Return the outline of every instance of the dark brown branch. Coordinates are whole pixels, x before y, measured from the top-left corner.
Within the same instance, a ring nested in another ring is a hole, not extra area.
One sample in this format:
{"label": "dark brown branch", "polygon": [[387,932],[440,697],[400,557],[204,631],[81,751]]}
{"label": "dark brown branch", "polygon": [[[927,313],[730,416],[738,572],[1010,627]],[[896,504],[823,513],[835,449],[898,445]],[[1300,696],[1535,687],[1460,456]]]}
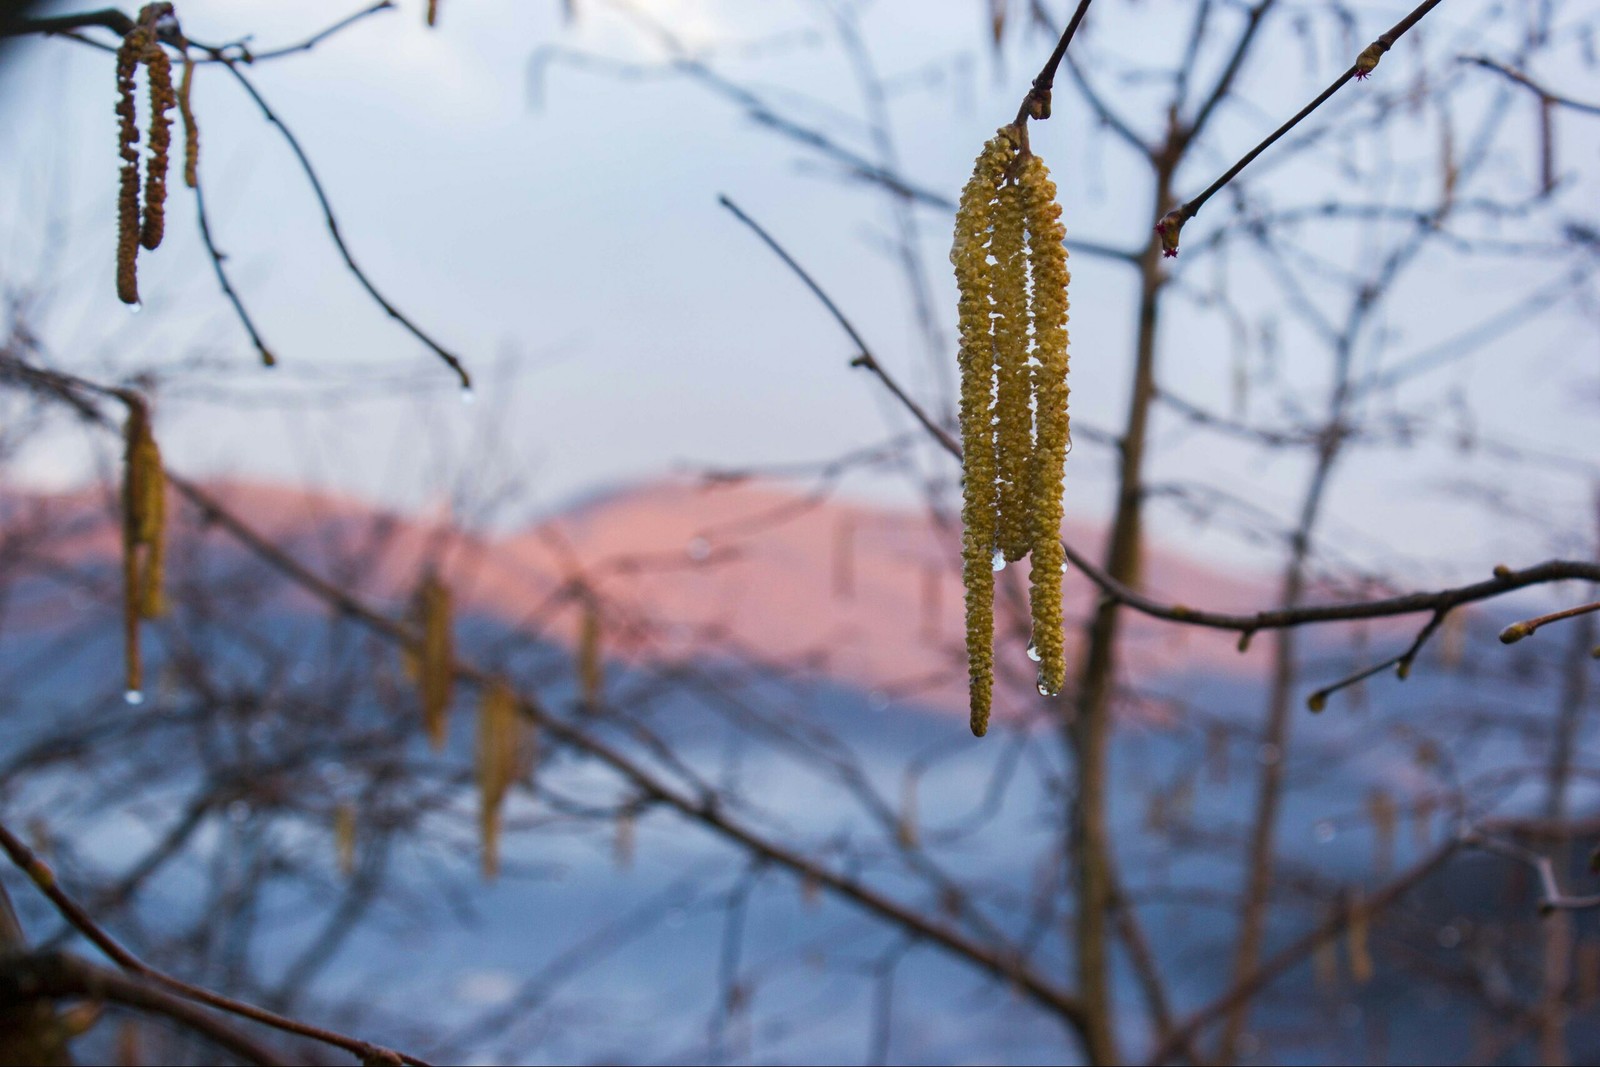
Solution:
{"label": "dark brown branch", "polygon": [[203,186],[198,177],[194,189],[200,234],[213,265],[215,274],[224,293],[232,305],[238,318],[256,349],[263,365],[270,367],[277,365],[275,357],[265,344],[230,280],[224,266],[225,255],[217,248],[213,238],[205,205]]}
{"label": "dark brown branch", "polygon": [[1053,85],[1058,68],[1090,5],[1093,0],[1080,0],[1057,44],[1038,75],[1034,79],[1018,111],[1014,124],[1025,133],[1027,121],[1031,118],[1043,121],[1050,117]]}
{"label": "dark brown branch", "polygon": [[1600,894],[1573,897],[1562,890],[1556,877],[1553,863],[1550,858],[1480,831],[1473,830],[1462,835],[1462,843],[1467,846],[1502,856],[1524,864],[1534,870],[1539,877],[1541,890],[1540,911],[1546,914],[1559,910],[1582,910],[1600,908]]}
{"label": "dark brown branch", "polygon": [[1351,79],[1363,79],[1376,67],[1381,57],[1417,22],[1436,6],[1441,0],[1425,0],[1419,6],[1365,49],[1350,67],[1313,100],[1249,151],[1200,194],[1164,215],[1156,225],[1166,255],[1175,256],[1178,251],[1181,230],[1188,220],[1196,215],[1211,197],[1230,182],[1263,152],[1321,106]]}
{"label": "dark brown branch", "polygon": [[59,34],[94,28],[103,28],[124,37],[138,27],[135,20],[115,7],[92,11],[68,15],[18,20],[6,31],[5,36],[18,36],[44,34]]}
{"label": "dark brown branch", "polygon": [[1372,677],[1391,667],[1395,667],[1398,678],[1403,681],[1408,677],[1413,662],[1427,641],[1443,622],[1450,609],[1442,609],[1435,612],[1405,651],[1368,668],[1359,671],[1313,693],[1307,699],[1307,707],[1314,712],[1320,712],[1325,708],[1327,699],[1331,694]]}
{"label": "dark brown branch", "polygon": [[143,962],[108,933],[74,900],[59,887],[53,871],[24,843],[4,825],[0,823],[0,845],[14,864],[25,873],[68,923],[122,969],[158,985],[182,997],[270,1027],[343,1049],[369,1062],[400,1062],[427,1067],[425,1061],[329,1030],[298,1021],[222,995],[171,976]]}
{"label": "dark brown branch", "polygon": [[233,1027],[182,998],[151,985],[94,965],[76,957],[55,952],[13,956],[0,961],[0,1008],[45,1000],[85,999],[115,1003],[145,1013],[165,1017],[249,1063],[272,1067],[296,1062],[267,1049]]}

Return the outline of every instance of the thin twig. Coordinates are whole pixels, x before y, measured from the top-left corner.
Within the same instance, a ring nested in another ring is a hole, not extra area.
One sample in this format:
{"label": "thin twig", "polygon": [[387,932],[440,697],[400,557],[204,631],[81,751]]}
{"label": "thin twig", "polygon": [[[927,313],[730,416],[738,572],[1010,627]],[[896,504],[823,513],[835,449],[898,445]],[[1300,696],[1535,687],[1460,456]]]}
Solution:
{"label": "thin twig", "polygon": [[1600,115],[1600,105],[1577,100],[1551,91],[1521,72],[1482,55],[1460,57],[1460,62],[1473,64],[1498,73],[1533,92],[1543,102],[1566,107],[1581,112],[1594,115]]}
{"label": "thin twig", "polygon": [[1034,79],[1018,111],[1015,123],[1017,128],[1025,133],[1027,121],[1031,118],[1045,120],[1050,117],[1054,79],[1070,43],[1087,12],[1092,0],[1081,0],[1061,35],[1057,44],[1038,75]]}
{"label": "thin twig", "polygon": [[65,954],[50,952],[9,956],[0,963],[0,1007],[42,1000],[85,999],[108,1002],[169,1019],[247,1062],[270,1067],[297,1062],[281,1056],[188,1001],[153,986]]}
{"label": "thin twig", "polygon": [[153,982],[183,997],[285,1032],[316,1040],[345,1050],[367,1061],[404,1063],[427,1067],[426,1061],[329,1030],[286,1017],[175,978],[143,962],[108,933],[58,885],[53,871],[4,824],[0,822],[0,845],[14,864],[28,876],[64,919],[122,969]]}
{"label": "thin twig", "polygon": [[462,361],[424,331],[382,295],[356,262],[342,235],[330,201],[314,168],[296,136],[268,104],[250,80],[239,70],[239,63],[224,56],[219,49],[210,53],[216,58],[225,60],[225,66],[255,103],[266,119],[276,127],[292,151],[309,182],[323,212],[325,224],[347,267],[373,300],[392,318],[435,353],[457,376],[464,390],[471,389],[471,379]]}
{"label": "thin twig", "polygon": [[1600,610],[1600,602],[1594,602],[1554,612],[1511,624],[1501,631],[1498,639],[1504,644],[1512,644],[1532,635],[1541,627],[1547,624],[1586,614]]}
{"label": "thin twig", "polygon": [[884,370],[873,355],[865,340],[828,294],[773,236],[725,195],[720,195],[719,202],[759,237],[805,284],[837,321],[858,349],[858,355],[852,359],[851,366],[869,369],[918,421],[947,450],[959,456],[960,447],[944,428],[938,425]]}
{"label": "thin twig", "polygon": [[1441,0],[1426,0],[1365,49],[1350,67],[1313,100],[1249,151],[1200,194],[1169,212],[1157,222],[1156,229],[1161,238],[1165,256],[1177,256],[1181,230],[1187,221],[1195,215],[1213,195],[1230,182],[1258,156],[1322,105],[1351,79],[1363,79],[1375,68],[1382,55],[1418,21],[1436,6]]}
{"label": "thin twig", "polygon": [[217,247],[213,238],[205,205],[203,186],[197,175],[194,189],[200,234],[212,262],[217,279],[224,293],[231,303],[239,320],[257,351],[264,366],[271,367],[276,365],[275,357],[265,344],[227,274],[224,265],[225,256]]}

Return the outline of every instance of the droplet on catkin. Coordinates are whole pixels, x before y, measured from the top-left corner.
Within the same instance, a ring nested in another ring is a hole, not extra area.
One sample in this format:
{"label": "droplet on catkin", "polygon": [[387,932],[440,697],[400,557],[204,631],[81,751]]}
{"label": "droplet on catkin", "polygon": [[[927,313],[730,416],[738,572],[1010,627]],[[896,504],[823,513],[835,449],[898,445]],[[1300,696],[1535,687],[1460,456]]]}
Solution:
{"label": "droplet on catkin", "polygon": [[137,706],[143,704],[145,697],[141,690],[135,689],[127,689],[124,694],[124,699],[127,704],[131,706]]}
{"label": "droplet on catkin", "polygon": [[1026,653],[1029,659],[1036,663],[1041,660],[1041,655],[1035,642],[1030,640]]}
{"label": "droplet on catkin", "polygon": [[137,315],[141,313],[143,309],[142,302],[137,302],[126,305],[129,314],[133,315]]}
{"label": "droplet on catkin", "polygon": [[471,386],[463,386],[460,391],[460,402],[464,405],[472,405],[475,401],[475,393]]}
{"label": "droplet on catkin", "polygon": [[992,570],[996,572],[1003,571],[1007,565],[1007,561],[1003,552],[999,549],[995,549],[992,555],[991,562]]}

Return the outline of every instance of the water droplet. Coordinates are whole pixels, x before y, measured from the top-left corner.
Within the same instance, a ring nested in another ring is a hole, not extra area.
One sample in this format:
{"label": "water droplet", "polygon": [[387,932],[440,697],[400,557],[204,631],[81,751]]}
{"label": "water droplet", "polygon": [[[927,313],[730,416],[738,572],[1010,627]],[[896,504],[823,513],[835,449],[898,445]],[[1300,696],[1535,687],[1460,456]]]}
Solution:
{"label": "water droplet", "polygon": [[143,309],[142,302],[136,302],[127,306],[129,313],[133,315],[137,315],[141,313]]}
{"label": "water droplet", "polygon": [[1048,697],[1054,695],[1046,684],[1041,680],[1037,685],[1037,691],[1042,696]]}
{"label": "water droplet", "polygon": [[1041,655],[1035,643],[1031,639],[1026,651],[1026,653],[1029,659],[1037,663],[1041,661]]}
{"label": "water droplet", "polygon": [[992,569],[996,572],[1003,571],[1007,565],[1007,562],[1004,554],[1000,549],[996,549],[993,554],[992,559]]}
{"label": "water droplet", "polygon": [[1331,843],[1337,835],[1336,827],[1331,821],[1323,820],[1315,824],[1314,835],[1318,843],[1325,844]]}
{"label": "water droplet", "polygon": [[692,561],[702,561],[708,558],[710,554],[710,543],[705,537],[694,537],[687,545],[687,554]]}
{"label": "water droplet", "polygon": [[137,706],[142,704],[145,698],[143,692],[137,689],[130,689],[124,692],[124,699],[127,704],[131,706]]}
{"label": "water droplet", "polygon": [[475,399],[475,394],[473,389],[469,386],[463,386],[460,391],[460,400],[463,405],[470,405],[474,403]]}
{"label": "water droplet", "polygon": [[1445,925],[1438,930],[1436,937],[1438,944],[1443,948],[1449,949],[1457,947],[1461,943],[1462,935],[1460,929],[1453,925]]}
{"label": "water droplet", "polygon": [[1067,562],[1063,562],[1060,567],[1060,569],[1063,574],[1067,573],[1069,569],[1069,565]]}

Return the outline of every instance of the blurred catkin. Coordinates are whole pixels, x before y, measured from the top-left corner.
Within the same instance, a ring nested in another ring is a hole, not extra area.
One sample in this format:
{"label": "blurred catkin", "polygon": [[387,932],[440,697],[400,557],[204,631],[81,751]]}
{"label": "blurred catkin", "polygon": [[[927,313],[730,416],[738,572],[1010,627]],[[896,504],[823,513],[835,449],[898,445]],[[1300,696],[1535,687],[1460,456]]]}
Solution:
{"label": "blurred catkin", "polygon": [[603,676],[602,641],[602,622],[598,604],[592,595],[584,597],[579,644],[578,666],[581,690],[581,702],[584,710],[594,713],[600,709],[602,702]]}
{"label": "blurred catkin", "polygon": [[997,488],[993,413],[994,381],[993,274],[989,259],[999,185],[1017,149],[1009,130],[1002,130],[987,142],[960,197],[951,256],[959,288],[960,369],[961,373],[960,412],[964,463],[963,554],[971,727],[975,735],[985,734],[991,710],[993,679],[993,559],[997,537]]}
{"label": "blurred catkin", "polygon": [[515,696],[505,682],[497,680],[483,690],[480,702],[477,747],[477,774],[480,804],[480,830],[483,876],[489,880],[497,876],[499,868],[499,845],[504,797],[523,769],[523,725]]}
{"label": "blurred catkin", "polygon": [[453,644],[452,597],[449,589],[434,570],[429,569],[424,576],[415,596],[416,611],[422,627],[422,642],[415,659],[425,727],[431,745],[436,750],[444,748],[447,732],[447,718],[454,687],[455,675]]}
{"label": "blurred catkin", "polygon": [[164,573],[165,477],[159,448],[152,434],[147,407],[141,399],[129,399],[126,424],[123,481],[123,539],[126,688],[129,693],[141,693],[143,677],[139,630],[140,620],[158,618],[164,611],[162,588]]}
{"label": "blurred catkin", "polygon": [[192,111],[191,94],[195,64],[193,58],[185,52],[183,72],[177,96],[177,104],[184,127],[185,135],[184,180],[187,187],[192,189],[198,187],[198,163],[200,143],[198,128]]}

